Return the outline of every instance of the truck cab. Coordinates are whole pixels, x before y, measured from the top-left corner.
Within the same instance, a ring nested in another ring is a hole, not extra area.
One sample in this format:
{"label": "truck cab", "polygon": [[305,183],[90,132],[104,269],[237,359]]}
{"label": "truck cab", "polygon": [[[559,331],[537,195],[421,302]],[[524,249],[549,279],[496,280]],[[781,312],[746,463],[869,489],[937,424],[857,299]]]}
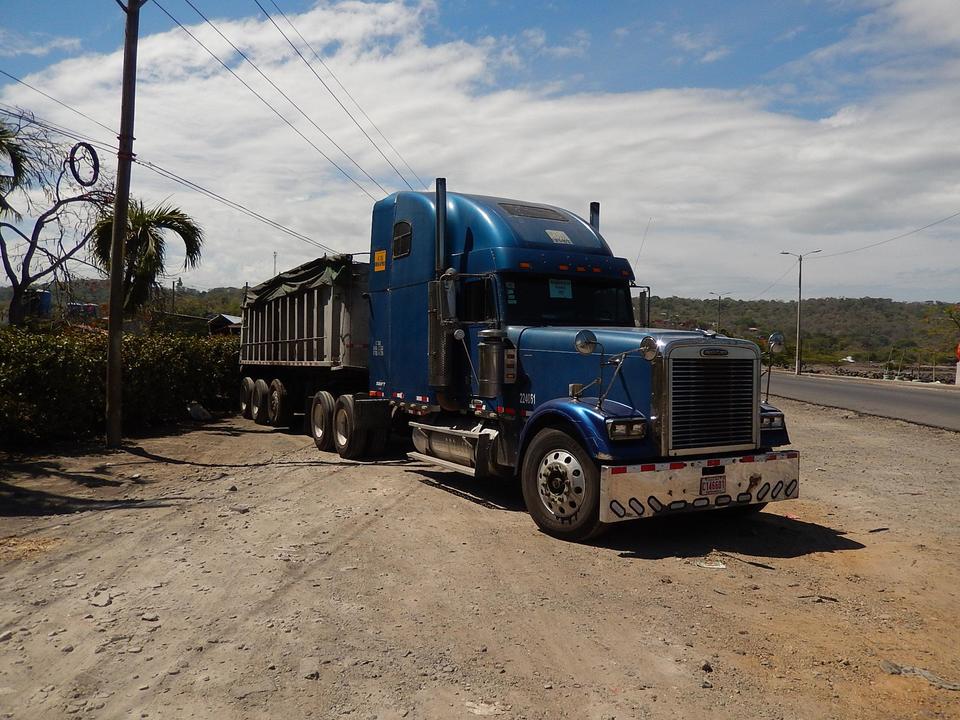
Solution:
{"label": "truck cab", "polygon": [[798,494],[799,458],[795,450],[774,450],[789,443],[782,413],[760,399],[761,350],[754,343],[700,331],[685,332],[637,326],[631,295],[634,273],[628,261],[614,256],[599,230],[599,207],[593,207],[590,222],[565,209],[526,201],[448,192],[439,178],[436,193],[398,192],[375,204],[373,214],[369,284],[369,401],[379,401],[408,416],[416,451],[410,457],[474,476],[519,476],[532,519],[547,533],[574,540],[588,539],[613,522],[695,510],[722,509],[750,512]]}

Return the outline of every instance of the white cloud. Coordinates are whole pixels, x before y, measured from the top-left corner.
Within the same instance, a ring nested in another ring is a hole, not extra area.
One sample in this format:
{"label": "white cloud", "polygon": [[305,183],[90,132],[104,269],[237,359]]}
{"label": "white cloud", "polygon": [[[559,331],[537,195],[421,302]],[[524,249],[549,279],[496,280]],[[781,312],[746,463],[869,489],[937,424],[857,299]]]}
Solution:
{"label": "white cloud", "polygon": [[689,54],[696,56],[697,61],[706,64],[712,63],[725,57],[730,54],[731,49],[718,43],[712,33],[707,32],[696,34],[688,32],[680,32],[673,35],[671,39],[675,47]]}
{"label": "white cloud", "polygon": [[27,35],[22,35],[0,27],[0,57],[15,57],[25,55],[40,57],[56,51],[75,51],[80,49],[81,44],[79,39],[73,38],[52,36],[44,33],[31,33]]}
{"label": "white cloud", "polygon": [[[530,55],[506,56],[501,39],[426,44],[422,7],[353,1],[320,5],[293,19],[316,47],[329,48],[328,63],[424,179],[446,175],[450,189],[553,203],[586,215],[589,200],[603,201],[603,232],[617,253],[634,260],[647,218],[655,218],[640,261],[639,275],[661,294],[703,295],[714,290],[751,297],[790,266],[779,250],[841,250],[877,241],[950,214],[960,207],[960,151],[956,145],[960,84],[946,81],[871,95],[819,122],[770,111],[760,91],[723,92],[699,89],[584,94],[530,89],[502,81]],[[360,252],[368,248],[371,202],[177,30],[142,38],[135,149],[141,158],[151,160],[340,250]],[[947,224],[868,252],[812,262],[805,276],[805,293],[957,300],[956,224]],[[260,282],[271,273],[274,249],[283,268],[312,258],[317,250],[136,167],[132,191],[151,202],[169,197],[205,224],[209,236],[202,267],[186,276],[185,283],[203,286]],[[390,190],[401,187],[398,178],[266,21],[251,19],[220,24],[329,133]],[[121,56],[118,52],[64,61],[27,80],[109,124],[118,116]],[[105,133],[19,86],[0,88],[0,101],[29,107],[42,116],[108,140]],[[337,153],[249,69],[233,62],[237,72],[272,99],[297,126],[333,157]],[[541,48],[552,47],[546,35],[531,30],[525,40]],[[792,296],[792,275],[766,296]],[[691,48],[700,59],[717,45]],[[216,35],[196,28],[217,49]],[[341,166],[363,180],[342,156]]]}
{"label": "white cloud", "polygon": [[521,53],[525,50],[534,55],[541,55],[557,59],[585,56],[590,46],[590,34],[584,30],[573,31],[563,42],[556,44],[549,44],[546,32],[541,28],[528,28],[521,33],[519,47],[515,46],[515,50]]}

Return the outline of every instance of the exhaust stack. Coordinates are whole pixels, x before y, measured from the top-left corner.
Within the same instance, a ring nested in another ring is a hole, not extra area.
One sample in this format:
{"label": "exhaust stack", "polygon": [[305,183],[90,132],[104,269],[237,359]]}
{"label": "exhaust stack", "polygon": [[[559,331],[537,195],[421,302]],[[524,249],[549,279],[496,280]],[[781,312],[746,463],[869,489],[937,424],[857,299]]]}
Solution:
{"label": "exhaust stack", "polygon": [[439,278],[445,270],[446,254],[445,240],[446,218],[447,203],[446,190],[446,179],[437,177],[435,181],[436,195],[435,203],[436,209],[436,244],[435,251],[436,277]]}
{"label": "exhaust stack", "polygon": [[590,224],[594,229],[595,231],[599,232],[600,214],[600,202],[590,202]]}

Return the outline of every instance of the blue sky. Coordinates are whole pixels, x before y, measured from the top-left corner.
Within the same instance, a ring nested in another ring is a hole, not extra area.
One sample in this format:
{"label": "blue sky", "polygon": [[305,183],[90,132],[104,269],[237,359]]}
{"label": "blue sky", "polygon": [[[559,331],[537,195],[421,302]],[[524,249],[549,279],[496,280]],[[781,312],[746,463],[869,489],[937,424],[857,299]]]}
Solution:
{"label": "blue sky", "polygon": [[[778,70],[813,51],[839,41],[868,10],[858,3],[744,0],[740,2],[697,0],[662,2],[621,0],[593,2],[502,0],[451,0],[438,3],[425,29],[428,42],[444,42],[461,39],[475,42],[487,37],[517,37],[521,41],[517,50],[530,61],[518,72],[498,78],[500,84],[573,82],[584,91],[597,92],[693,87],[732,89],[749,85],[777,83]],[[36,3],[2,0],[2,28],[39,47],[50,37],[76,38],[84,51],[108,52],[119,47],[123,32],[122,13],[112,0],[46,1],[49,13],[38,14]],[[40,55],[25,54],[3,58],[3,67],[18,77],[75,54],[73,47]],[[195,4],[211,18],[242,18],[259,12],[253,1],[205,0]],[[172,28],[173,23],[149,1],[141,13],[141,33],[146,35]],[[165,0],[164,6],[182,21],[196,21],[197,15],[180,0]],[[801,100],[794,111],[808,116],[829,109],[827,104]],[[280,7],[287,13],[302,12],[314,4],[306,0],[281,0]],[[543,30],[547,51],[524,37],[524,31]]]}
{"label": "blue sky", "polygon": [[[900,0],[581,2],[498,0],[350,1],[277,0],[422,177],[448,176],[451,188],[526,198],[584,210],[590,199],[603,201],[605,235],[616,252],[634,260],[648,219],[652,224],[637,273],[661,292],[702,296],[719,290],[744,298],[792,296],[791,260],[778,251],[824,249],[824,259],[804,270],[808,294],[958,300],[957,219],[868,251],[840,254],[926,225],[960,210],[960,17],[954,0]],[[345,181],[179,31],[151,0],[142,11],[137,153],[340,250],[362,250],[369,232],[369,198]],[[118,115],[122,13],[113,0],[0,1],[0,67],[112,126]],[[252,1],[191,0],[266,70],[387,191],[397,189],[398,178],[287,48]],[[137,167],[133,192],[149,200],[172,198],[212,228],[203,267],[185,275],[185,282],[201,286],[262,281],[264,261],[276,247],[284,267],[308,259],[316,250],[260,226]],[[213,35],[184,0],[160,1],[275,103],[316,144],[380,196],[339,154]],[[25,109],[103,141],[107,133],[31,92],[0,77],[0,103]]]}

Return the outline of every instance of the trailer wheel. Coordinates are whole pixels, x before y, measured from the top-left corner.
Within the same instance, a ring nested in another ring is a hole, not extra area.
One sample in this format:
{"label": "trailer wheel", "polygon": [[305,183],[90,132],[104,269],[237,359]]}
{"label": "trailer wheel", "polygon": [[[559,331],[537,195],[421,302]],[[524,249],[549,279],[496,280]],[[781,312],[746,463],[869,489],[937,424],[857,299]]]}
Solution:
{"label": "trailer wheel", "polygon": [[600,482],[598,468],[592,459],[578,442],[565,432],[550,428],[539,431],[527,448],[521,468],[521,485],[526,506],[533,520],[542,531],[557,538],[573,541],[583,541],[599,535],[606,527],[599,519]]}
{"label": "trailer wheel", "polygon": [[290,425],[290,403],[286,389],[282,381],[278,379],[274,379],[270,382],[269,389],[269,398],[268,402],[269,422],[272,426],[283,427]]}
{"label": "trailer wheel", "polygon": [[263,379],[258,379],[255,381],[251,401],[251,415],[254,421],[260,425],[267,425],[269,422],[269,387]]}
{"label": "trailer wheel", "polygon": [[334,440],[333,421],[335,401],[331,393],[321,390],[312,397],[310,415],[308,425],[316,446],[320,451],[330,451],[334,449]]}
{"label": "trailer wheel", "polygon": [[251,402],[254,389],[254,381],[251,377],[247,376],[241,380],[240,394],[241,412],[243,417],[250,420],[252,417]]}
{"label": "trailer wheel", "polygon": [[367,444],[367,431],[356,427],[356,409],[353,396],[346,393],[338,398],[335,405],[333,420],[333,438],[336,449],[340,456],[346,459],[356,459],[362,456]]}

